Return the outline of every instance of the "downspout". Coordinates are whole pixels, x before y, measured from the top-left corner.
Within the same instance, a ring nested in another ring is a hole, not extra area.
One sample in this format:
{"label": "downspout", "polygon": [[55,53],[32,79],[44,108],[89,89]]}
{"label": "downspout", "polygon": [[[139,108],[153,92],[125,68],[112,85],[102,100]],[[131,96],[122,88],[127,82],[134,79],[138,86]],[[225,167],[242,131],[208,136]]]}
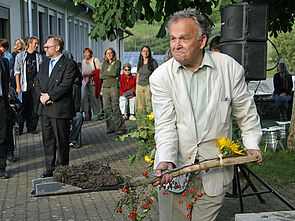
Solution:
{"label": "downspout", "polygon": [[69,48],[69,39],[68,28],[69,30],[68,25],[69,27],[68,18],[68,9],[66,6],[65,15],[65,40],[66,38],[65,43],[65,49],[68,50]]}
{"label": "downspout", "polygon": [[33,36],[33,32],[32,21],[32,1],[30,0],[28,0],[28,18],[29,32],[29,36]]}

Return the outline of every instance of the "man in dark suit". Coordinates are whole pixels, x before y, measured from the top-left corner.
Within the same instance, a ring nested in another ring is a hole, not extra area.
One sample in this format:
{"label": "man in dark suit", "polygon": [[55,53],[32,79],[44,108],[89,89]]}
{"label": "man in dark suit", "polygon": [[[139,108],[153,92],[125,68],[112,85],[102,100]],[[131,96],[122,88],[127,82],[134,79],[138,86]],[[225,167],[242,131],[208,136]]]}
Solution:
{"label": "man in dark suit", "polygon": [[1,57],[1,51],[0,53],[0,120],[1,124],[0,131],[0,178],[6,179],[10,178],[9,177],[6,171],[6,167],[7,153],[12,146],[13,145],[12,132],[12,125],[10,107],[8,98],[9,78],[9,62],[7,58]]}
{"label": "man in dark suit", "polygon": [[[40,102],[38,108],[38,113],[41,117],[41,124],[44,153],[44,158],[46,169],[46,171],[41,174],[41,177],[49,177],[53,175],[53,172],[57,164],[64,165],[69,165],[69,144],[70,124],[70,120],[74,115],[73,107],[72,88],[75,74],[78,70],[76,62],[67,58],[62,53],[63,49],[63,45],[60,39],[56,37],[50,37],[44,45],[46,56],[50,58],[41,64],[40,70],[35,79],[35,89],[37,97]],[[58,162],[56,162],[56,152],[58,149]]]}

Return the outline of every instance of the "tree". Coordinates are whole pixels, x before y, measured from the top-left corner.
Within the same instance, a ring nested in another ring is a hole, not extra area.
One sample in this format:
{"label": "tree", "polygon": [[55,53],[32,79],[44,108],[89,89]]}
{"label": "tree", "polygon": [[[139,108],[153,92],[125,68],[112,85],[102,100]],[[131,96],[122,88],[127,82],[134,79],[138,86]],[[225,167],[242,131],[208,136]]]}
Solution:
{"label": "tree", "polygon": [[278,50],[280,55],[280,59],[277,55],[276,51],[274,50],[272,50],[269,54],[269,58],[271,58],[271,60],[277,62],[278,60],[282,60],[286,62],[290,71],[293,71],[295,68],[295,46],[294,41],[295,35],[295,31],[294,28],[291,32],[283,33],[279,34],[277,38],[273,38],[271,39]]}
{"label": "tree", "polygon": [[[106,38],[112,41],[116,38],[117,30],[119,29],[132,28],[137,20],[145,20],[151,23],[155,21],[158,22],[163,22],[156,37],[162,37],[166,35],[165,24],[171,14],[175,12],[189,7],[195,9],[199,10],[202,14],[211,15],[214,10],[219,11],[221,6],[231,3],[238,2],[242,0],[164,0],[88,0],[73,0],[76,4],[86,2],[90,4],[94,7],[93,18],[96,24],[89,35],[93,39],[102,38],[104,41]],[[295,13],[295,5],[292,0],[247,0],[245,2],[259,4],[263,3],[269,5],[269,32],[277,38],[278,32],[291,32],[294,23]],[[282,5],[285,7],[280,7]]]}

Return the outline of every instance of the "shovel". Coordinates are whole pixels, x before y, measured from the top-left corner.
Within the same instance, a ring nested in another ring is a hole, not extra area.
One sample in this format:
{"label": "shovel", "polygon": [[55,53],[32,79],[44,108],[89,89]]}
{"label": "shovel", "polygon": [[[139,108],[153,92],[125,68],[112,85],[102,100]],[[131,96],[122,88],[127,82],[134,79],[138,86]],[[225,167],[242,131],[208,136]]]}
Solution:
{"label": "shovel", "polygon": [[[162,176],[166,174],[170,174],[172,177],[176,177],[182,175],[196,172],[202,170],[204,170],[216,167],[229,166],[259,161],[260,157],[257,153],[253,155],[247,156],[233,156],[222,158],[217,158],[209,160],[207,160],[191,165],[185,166],[185,167],[168,170],[162,172]],[[132,179],[127,182],[123,184],[120,185],[122,186],[133,187],[139,186],[145,184],[150,184],[160,180],[161,178],[154,175],[151,175],[147,176],[143,176]]]}

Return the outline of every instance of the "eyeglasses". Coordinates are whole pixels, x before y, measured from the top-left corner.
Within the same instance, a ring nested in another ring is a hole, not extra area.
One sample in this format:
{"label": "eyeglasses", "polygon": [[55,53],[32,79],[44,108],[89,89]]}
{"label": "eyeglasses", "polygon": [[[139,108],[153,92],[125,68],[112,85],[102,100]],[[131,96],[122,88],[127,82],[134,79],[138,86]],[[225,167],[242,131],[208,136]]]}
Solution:
{"label": "eyeglasses", "polygon": [[58,45],[55,45],[51,46],[46,46],[42,47],[44,48],[45,51],[45,49],[49,49],[49,48],[57,46]]}
{"label": "eyeglasses", "polygon": [[131,69],[124,69],[124,71],[131,71]]}

